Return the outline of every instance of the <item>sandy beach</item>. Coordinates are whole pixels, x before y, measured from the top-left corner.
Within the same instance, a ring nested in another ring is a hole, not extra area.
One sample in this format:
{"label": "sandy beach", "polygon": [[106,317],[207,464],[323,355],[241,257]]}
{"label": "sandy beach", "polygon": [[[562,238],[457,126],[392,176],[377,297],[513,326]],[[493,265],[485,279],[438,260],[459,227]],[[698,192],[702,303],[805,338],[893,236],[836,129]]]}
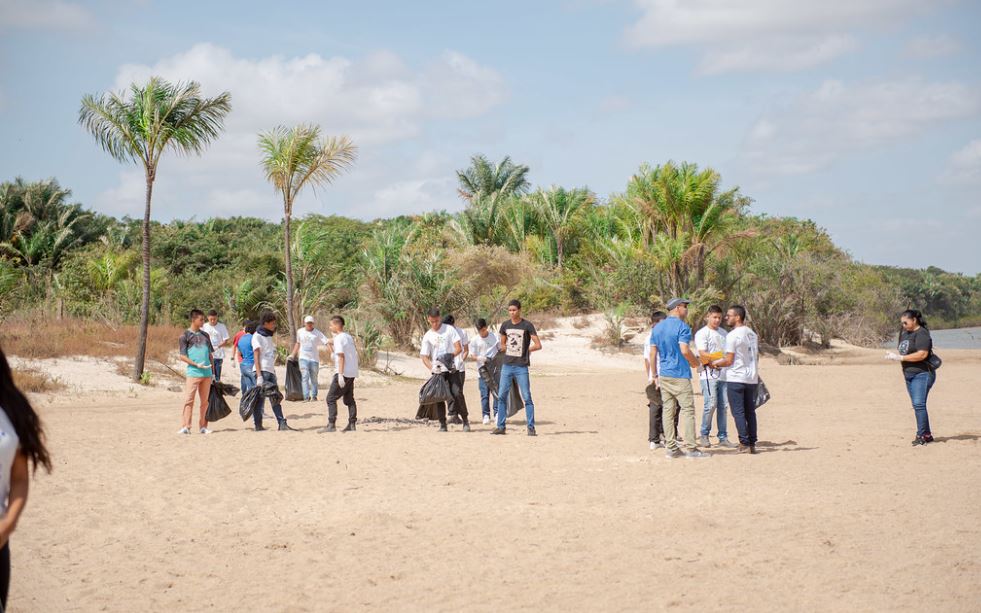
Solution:
{"label": "sandy beach", "polygon": [[[366,377],[356,390],[362,421],[356,434],[316,434],[325,419],[325,404],[285,403],[284,408],[297,433],[253,432],[235,414],[214,425],[214,434],[179,437],[179,394],[162,389],[74,391],[36,400],[49,432],[56,470],[35,480],[27,513],[13,539],[12,611],[68,611],[635,610],[918,610],[977,611],[981,597],[981,409],[975,392],[981,351],[949,351],[929,404],[937,443],[913,449],[914,421],[898,366],[881,363],[880,351],[851,349],[845,358],[808,365],[780,365],[768,357],[761,367],[774,399],[760,411],[761,454],[751,456],[724,449],[704,460],[669,459],[648,449],[644,378],[635,355],[602,356],[571,335],[558,335],[532,367],[539,436],[528,438],[520,421],[503,437],[488,437],[490,426],[439,434],[435,426],[411,421],[421,376],[413,358],[396,356],[401,378]],[[472,413],[480,409],[472,372],[466,385]]]}

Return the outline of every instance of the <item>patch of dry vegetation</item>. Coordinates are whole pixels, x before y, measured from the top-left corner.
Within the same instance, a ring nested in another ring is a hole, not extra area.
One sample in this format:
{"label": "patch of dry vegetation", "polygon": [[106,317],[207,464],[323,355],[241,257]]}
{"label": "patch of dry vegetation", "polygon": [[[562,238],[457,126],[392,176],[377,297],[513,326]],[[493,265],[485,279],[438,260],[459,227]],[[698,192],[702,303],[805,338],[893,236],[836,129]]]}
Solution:
{"label": "patch of dry vegetation", "polygon": [[13,376],[14,382],[17,388],[26,393],[44,393],[62,390],[65,386],[60,380],[51,377],[43,371],[34,369],[19,368],[13,370]]}

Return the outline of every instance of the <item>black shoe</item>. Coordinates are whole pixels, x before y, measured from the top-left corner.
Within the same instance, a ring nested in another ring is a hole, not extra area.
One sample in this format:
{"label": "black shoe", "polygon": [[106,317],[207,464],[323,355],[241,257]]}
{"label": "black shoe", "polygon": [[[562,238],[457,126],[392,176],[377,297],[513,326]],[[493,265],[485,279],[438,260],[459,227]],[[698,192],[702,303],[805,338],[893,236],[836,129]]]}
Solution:
{"label": "black shoe", "polygon": [[440,432],[446,432],[448,431],[447,424],[445,423],[441,423],[438,430]]}
{"label": "black shoe", "polygon": [[754,444],[752,445],[750,445],[749,449],[750,449],[749,453],[752,454],[757,454],[757,452],[756,445]]}
{"label": "black shoe", "polygon": [[289,426],[286,420],[281,421],[279,424],[278,430],[281,431],[296,431],[296,430]]}
{"label": "black shoe", "polygon": [[928,433],[929,434],[924,434],[922,438],[923,438],[924,443],[930,443],[934,442],[934,438],[933,435]]}
{"label": "black shoe", "polygon": [[506,429],[504,428],[496,428],[490,433],[493,435],[505,435],[506,433]]}
{"label": "black shoe", "polygon": [[258,432],[267,430],[266,428],[260,425],[254,427],[254,431]]}
{"label": "black shoe", "polygon": [[462,431],[465,432],[469,432],[472,430],[468,421],[464,421]]}
{"label": "black shoe", "polygon": [[450,422],[456,425],[462,424],[463,422],[460,416],[455,414]]}
{"label": "black shoe", "polygon": [[527,433],[527,435],[533,437],[537,436],[537,434],[535,428],[528,428]]}
{"label": "black shoe", "polygon": [[335,424],[333,422],[329,422],[327,426],[317,431],[326,433],[335,432],[336,430]]}
{"label": "black shoe", "polygon": [[355,423],[349,422],[346,427],[341,431],[344,432],[351,432],[356,431],[356,427]]}
{"label": "black shoe", "polygon": [[912,446],[917,446],[926,445],[928,441],[923,437],[921,436],[916,436],[916,437],[912,442]]}

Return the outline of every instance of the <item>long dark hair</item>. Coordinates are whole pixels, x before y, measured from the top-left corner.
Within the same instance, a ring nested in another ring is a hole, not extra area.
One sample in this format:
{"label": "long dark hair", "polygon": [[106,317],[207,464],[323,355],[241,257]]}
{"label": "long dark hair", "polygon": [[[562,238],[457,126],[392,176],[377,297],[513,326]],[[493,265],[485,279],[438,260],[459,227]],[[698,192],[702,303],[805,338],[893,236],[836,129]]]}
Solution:
{"label": "long dark hair", "polygon": [[920,311],[911,309],[907,309],[901,314],[901,318],[907,318],[916,321],[918,325],[924,328],[928,328],[927,323]]}
{"label": "long dark hair", "polygon": [[15,386],[10,366],[4,353],[0,348],[0,405],[12,424],[19,439],[20,449],[32,462],[35,472],[39,464],[49,472],[52,468],[50,455],[45,446],[45,435],[39,417],[24,394]]}

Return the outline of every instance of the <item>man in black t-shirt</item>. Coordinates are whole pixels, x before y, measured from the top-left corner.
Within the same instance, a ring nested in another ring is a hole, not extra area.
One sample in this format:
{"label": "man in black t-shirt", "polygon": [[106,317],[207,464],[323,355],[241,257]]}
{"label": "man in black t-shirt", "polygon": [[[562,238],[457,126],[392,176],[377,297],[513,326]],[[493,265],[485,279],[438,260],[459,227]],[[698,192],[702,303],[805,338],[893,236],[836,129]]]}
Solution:
{"label": "man in black t-shirt", "polygon": [[[542,345],[534,325],[521,317],[521,303],[517,300],[512,300],[508,307],[510,319],[500,326],[500,353],[504,356],[498,390],[510,390],[513,381],[517,382],[521,396],[524,401],[529,436],[536,436],[534,417],[534,407],[531,395],[529,373],[530,353],[541,349]],[[507,402],[507,394],[502,394],[498,399],[496,428],[491,433],[497,435],[506,434]]]}

